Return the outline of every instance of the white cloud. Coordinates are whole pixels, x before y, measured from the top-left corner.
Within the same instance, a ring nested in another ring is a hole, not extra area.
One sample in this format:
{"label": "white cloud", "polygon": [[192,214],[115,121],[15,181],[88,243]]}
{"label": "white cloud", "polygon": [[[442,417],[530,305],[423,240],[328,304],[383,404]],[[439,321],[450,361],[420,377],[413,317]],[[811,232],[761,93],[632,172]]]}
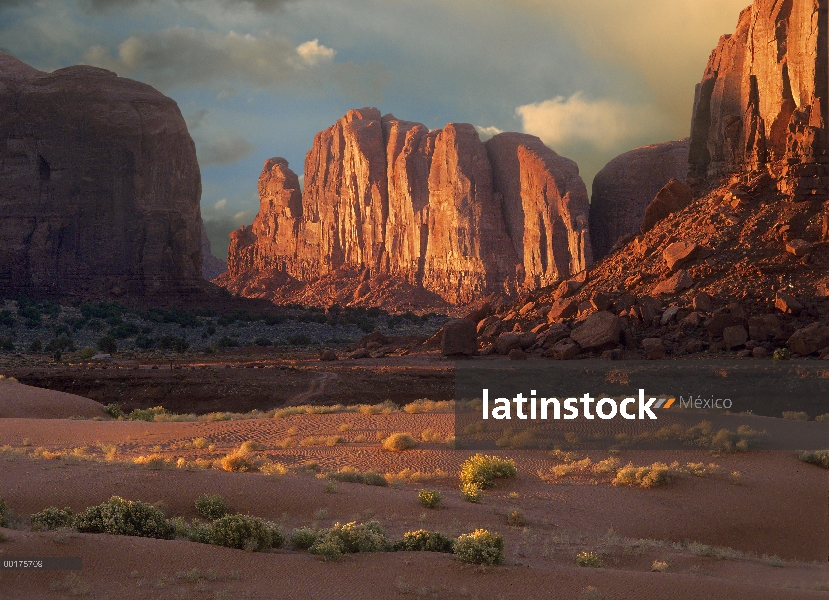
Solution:
{"label": "white cloud", "polygon": [[218,211],[221,211],[225,209],[227,205],[227,198],[225,198],[218,200],[214,205],[214,209]]}
{"label": "white cloud", "polygon": [[481,140],[485,141],[503,132],[503,130],[493,126],[484,127],[482,126],[475,126]]}
{"label": "white cloud", "polygon": [[519,106],[515,112],[521,120],[525,132],[539,137],[549,146],[555,149],[572,144],[588,144],[600,150],[607,150],[623,145],[628,140],[639,138],[662,125],[662,117],[652,107],[630,105],[608,99],[594,100],[586,99],[579,91],[568,98],[561,96],[541,102]]}
{"label": "white cloud", "polygon": [[313,67],[321,63],[332,63],[337,51],[320,44],[318,39],[314,39],[303,43],[296,47],[296,52],[302,65]]}
{"label": "white cloud", "polygon": [[251,221],[253,214],[249,211],[240,211],[233,216],[233,220],[239,223],[247,223]]}
{"label": "white cloud", "polygon": [[255,151],[256,147],[234,131],[225,131],[210,137],[194,136],[199,163],[202,167],[214,165],[224,166],[235,163],[251,155]]}

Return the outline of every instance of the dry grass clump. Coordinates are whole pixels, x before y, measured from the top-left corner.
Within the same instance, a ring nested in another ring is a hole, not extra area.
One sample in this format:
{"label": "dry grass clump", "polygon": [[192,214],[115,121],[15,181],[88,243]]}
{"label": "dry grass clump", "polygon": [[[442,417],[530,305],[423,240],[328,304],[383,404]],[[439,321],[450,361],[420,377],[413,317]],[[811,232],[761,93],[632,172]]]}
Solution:
{"label": "dry grass clump", "polygon": [[581,567],[596,568],[601,568],[603,565],[600,556],[594,552],[583,551],[577,554],[576,559],[577,565]]}
{"label": "dry grass clump", "polygon": [[449,473],[440,469],[430,472],[422,472],[408,468],[396,473],[386,473],[385,477],[390,485],[400,485],[408,483],[421,483],[444,479],[449,477]]}
{"label": "dry grass clump", "polygon": [[329,436],[309,436],[302,439],[299,443],[300,446],[327,446],[332,447],[339,443],[343,442],[344,440],[341,436],[335,435]]}
{"label": "dry grass clump", "polygon": [[218,463],[221,470],[229,472],[253,472],[258,470],[257,462],[255,458],[252,454],[243,452],[239,449],[228,454],[219,460]]}
{"label": "dry grass clump", "polygon": [[354,426],[354,424],[352,423],[343,423],[338,427],[338,431],[342,433],[345,433],[352,430]]}
{"label": "dry grass clump", "polygon": [[815,418],[815,421],[820,422],[829,422],[829,413],[825,413],[825,414],[820,415]]}
{"label": "dry grass clump", "polygon": [[444,438],[441,433],[434,429],[430,428],[421,431],[421,440],[426,443],[440,443],[444,441]]}
{"label": "dry grass clump", "polygon": [[256,442],[248,440],[241,444],[239,448],[239,452],[246,454],[251,454],[257,451],[262,450],[262,446]]}
{"label": "dry grass clump", "polygon": [[507,517],[507,521],[510,526],[521,527],[525,526],[527,522],[525,517],[523,513],[520,509],[515,509],[509,513]]}
{"label": "dry grass clump", "polygon": [[382,445],[383,449],[387,451],[398,452],[407,450],[417,446],[416,440],[408,433],[393,433],[383,440]]}
{"label": "dry grass clump", "polygon": [[169,459],[158,453],[151,453],[153,454],[139,456],[133,459],[132,460],[133,464],[143,466],[149,469],[154,470],[178,468],[177,462],[171,459]]}
{"label": "dry grass clump", "polygon": [[382,474],[372,471],[362,472],[358,469],[354,467],[344,467],[338,471],[329,473],[325,476],[332,480],[341,482],[354,483],[384,487],[389,485],[389,481]]}
{"label": "dry grass clump", "polygon": [[455,406],[454,401],[435,401],[427,399],[419,399],[404,406],[403,410],[410,414],[434,413],[441,412],[448,412],[454,410]]}
{"label": "dry grass clump", "polygon": [[265,462],[259,466],[259,471],[263,474],[269,476],[279,476],[286,475],[289,471],[288,467],[281,463],[277,462]]}
{"label": "dry grass clump", "polygon": [[651,567],[651,572],[663,572],[667,571],[669,564],[665,561],[654,560]]}
{"label": "dry grass clump", "polygon": [[672,480],[672,474],[670,468],[664,463],[656,462],[649,466],[635,467],[630,463],[626,466],[619,469],[613,481],[613,485],[621,485],[646,488],[651,488],[658,487],[669,484]]}
{"label": "dry grass clump", "polygon": [[800,411],[785,411],[782,413],[782,417],[787,420],[808,421],[809,419],[808,413]]}

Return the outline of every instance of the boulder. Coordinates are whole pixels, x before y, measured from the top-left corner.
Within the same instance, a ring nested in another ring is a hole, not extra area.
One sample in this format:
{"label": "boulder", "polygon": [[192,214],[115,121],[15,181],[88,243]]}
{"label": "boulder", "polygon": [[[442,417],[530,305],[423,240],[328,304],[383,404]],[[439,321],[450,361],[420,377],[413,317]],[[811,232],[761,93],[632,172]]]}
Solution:
{"label": "boulder", "polygon": [[670,244],[663,252],[663,257],[671,273],[675,271],[687,263],[696,259],[702,251],[703,247],[691,242],[684,241],[681,241]]}
{"label": "boulder", "polygon": [[474,323],[467,319],[458,319],[446,322],[442,328],[441,345],[441,354],[444,356],[454,356],[461,355],[470,356],[477,353],[477,336],[476,327]]}
{"label": "boulder", "polygon": [[328,362],[329,361],[338,361],[339,357],[335,351],[330,349],[325,349],[320,352],[320,361]]}
{"label": "boulder", "polygon": [[712,337],[722,337],[725,329],[729,327],[738,326],[742,326],[744,323],[744,319],[726,310],[721,309],[716,313],[706,322],[705,326]]}
{"label": "boulder", "polygon": [[532,332],[509,332],[500,334],[495,343],[498,354],[508,355],[510,351],[517,348],[522,350],[528,348],[534,344],[536,340],[536,334]]}
{"label": "boulder", "polygon": [[621,336],[622,324],[619,317],[606,311],[599,311],[591,315],[571,333],[571,339],[579,345],[582,349],[587,350],[602,348],[606,346],[618,344]]}
{"label": "boulder", "polygon": [[572,317],[578,312],[578,304],[574,299],[568,298],[562,298],[554,302],[548,313],[548,321],[551,322],[561,319],[567,319]]}
{"label": "boulder", "polygon": [[598,173],[593,181],[590,211],[590,231],[594,260],[604,257],[618,240],[626,235],[639,233],[647,208],[659,192],[672,179],[685,181],[688,171],[688,154],[690,141],[686,140],[648,146],[630,151],[615,158]]}
{"label": "boulder", "polygon": [[508,358],[511,360],[528,360],[528,354],[519,348],[513,348],[508,354]]}
{"label": "boulder", "polygon": [[811,253],[814,249],[814,245],[801,239],[789,239],[785,245],[786,251],[796,257],[803,257]]}
{"label": "boulder", "polygon": [[754,316],[748,318],[748,332],[751,340],[760,341],[771,341],[781,339],[782,335],[782,329],[780,321],[776,315],[770,314]]}
{"label": "boulder", "polygon": [[776,295],[775,302],[775,307],[782,312],[795,315],[799,314],[803,308],[801,303],[791,295],[786,293],[781,292]]}
{"label": "boulder", "polygon": [[194,145],[176,102],[147,85],[92,66],[72,66],[47,73],[39,71],[0,51],[0,229],[0,289],[9,297],[22,293],[35,297],[176,296],[204,290],[202,275],[202,234],[200,214],[201,178]]}
{"label": "boulder", "polygon": [[645,356],[648,360],[658,360],[664,358],[666,354],[666,349],[661,338],[644,338],[641,343]]}
{"label": "boulder", "polygon": [[748,339],[748,333],[743,325],[735,325],[724,328],[722,335],[726,349],[731,350],[738,349],[744,347]]}
{"label": "boulder", "polygon": [[816,322],[796,331],[787,341],[787,346],[792,352],[803,356],[807,356],[817,352],[825,347],[829,346],[829,325],[825,325],[819,322]]}
{"label": "boulder", "polygon": [[557,360],[569,360],[574,358],[580,354],[582,350],[578,343],[569,338],[567,338],[560,341],[544,352],[544,356],[553,358]]}
{"label": "boulder", "polygon": [[690,187],[683,181],[672,178],[656,195],[647,207],[641,225],[641,234],[650,231],[660,221],[690,205],[693,201],[693,193]]}
{"label": "boulder", "polygon": [[653,294],[660,295],[674,295],[693,286],[694,282],[692,277],[685,270],[679,270],[669,278],[657,284],[653,289]]}
{"label": "boulder", "polygon": [[706,292],[699,292],[694,296],[693,301],[693,307],[694,311],[701,312],[711,312],[713,309],[713,300],[711,296]]}

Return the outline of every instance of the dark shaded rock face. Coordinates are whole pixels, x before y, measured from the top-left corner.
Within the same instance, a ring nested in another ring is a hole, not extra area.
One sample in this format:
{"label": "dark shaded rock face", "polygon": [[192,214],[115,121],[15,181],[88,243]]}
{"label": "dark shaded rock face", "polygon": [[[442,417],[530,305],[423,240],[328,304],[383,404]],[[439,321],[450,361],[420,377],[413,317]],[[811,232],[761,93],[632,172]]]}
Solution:
{"label": "dark shaded rock face", "polygon": [[94,67],[78,66],[42,73],[6,54],[0,52],[0,288],[6,293],[69,295],[131,295],[176,294],[197,291],[201,282],[200,175],[194,145],[176,103],[151,87]]}
{"label": "dark shaded rock face", "polygon": [[712,177],[766,170],[780,180],[780,190],[795,195],[825,194],[829,188],[826,168],[828,141],[826,131],[829,90],[827,86],[827,62],[829,58],[827,7],[824,1],[757,0],[742,12],[735,33],[723,36],[710,58],[701,83],[697,86],[693,116],[690,158],[692,177]]}
{"label": "dark shaded rock face", "polygon": [[332,127],[318,133],[305,161],[305,190],[300,194],[297,176],[280,157],[267,161],[259,180],[260,210],[253,224],[231,234],[227,274],[217,282],[238,294],[267,297],[273,289],[347,272],[361,274],[353,299],[362,298],[377,282],[391,278],[433,293],[448,303],[467,303],[491,293],[507,293],[547,285],[585,269],[592,261],[588,224],[589,200],[575,163],[556,154],[534,136],[512,133],[499,134],[484,144],[471,124],[448,124],[443,130],[429,131],[424,125],[381,115],[375,107],[350,111]]}
{"label": "dark shaded rock face", "polygon": [[227,263],[212,254],[212,247],[203,222],[201,222],[201,229],[202,270],[202,278],[208,281],[211,281],[227,271]]}
{"label": "dark shaded rock face", "polygon": [[670,142],[648,146],[632,150],[617,157],[605,166],[596,176],[593,183],[589,225],[594,259],[598,260],[606,255],[622,236],[639,233],[648,206],[664,186],[672,179],[685,182],[688,172],[688,155],[690,141],[686,140]]}

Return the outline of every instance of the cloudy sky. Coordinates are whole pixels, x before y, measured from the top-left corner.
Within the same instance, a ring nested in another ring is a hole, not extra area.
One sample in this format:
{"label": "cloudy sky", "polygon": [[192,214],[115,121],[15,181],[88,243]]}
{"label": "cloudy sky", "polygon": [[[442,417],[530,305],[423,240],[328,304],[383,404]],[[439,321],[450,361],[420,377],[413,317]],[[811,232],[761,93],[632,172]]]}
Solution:
{"label": "cloudy sky", "polygon": [[694,88],[720,35],[734,31],[740,10],[749,4],[747,0],[0,0],[0,49],[40,69],[50,70],[74,64],[92,64],[151,84],[178,101],[196,143],[203,180],[202,210],[217,255],[224,256],[228,231],[251,222],[258,208],[256,184],[264,160],[283,155],[300,176],[314,133],[331,125],[350,108],[369,106],[440,129],[448,122],[471,122],[484,136],[503,131],[522,131],[539,136],[550,148],[577,161],[589,187],[596,172],[615,155],[642,145],[687,137]]}

